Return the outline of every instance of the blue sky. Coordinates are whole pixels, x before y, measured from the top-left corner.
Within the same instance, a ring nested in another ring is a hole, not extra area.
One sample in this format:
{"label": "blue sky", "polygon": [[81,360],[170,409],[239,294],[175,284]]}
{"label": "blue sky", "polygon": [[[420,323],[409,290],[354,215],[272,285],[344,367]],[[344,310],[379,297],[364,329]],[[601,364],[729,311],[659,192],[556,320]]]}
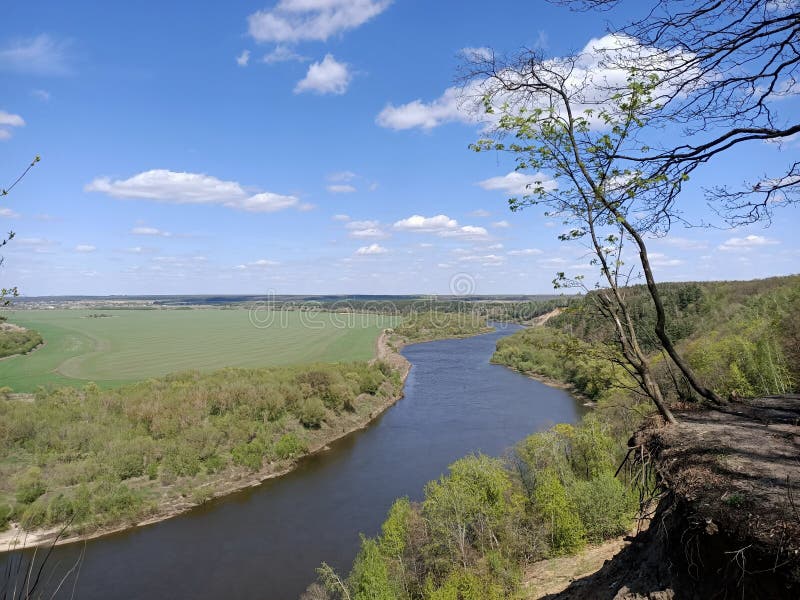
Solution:
{"label": "blue sky", "polygon": [[[18,285],[23,294],[334,293],[449,293],[453,280],[467,280],[475,293],[547,293],[555,271],[579,269],[586,261],[579,247],[556,241],[561,226],[534,210],[511,214],[506,208],[513,166],[506,157],[471,153],[466,146],[480,136],[479,127],[462,114],[450,96],[462,48],[489,46],[505,52],[536,45],[555,57],[577,51],[605,33],[605,19],[624,21],[625,14],[573,13],[545,2],[494,1],[272,0],[233,3],[177,2],[99,3],[80,1],[15,3],[6,8],[0,46],[0,178],[6,187],[37,153],[43,160],[0,206],[0,227],[18,234],[5,250],[0,285]],[[800,244],[795,233],[800,211],[786,208],[771,226],[736,230],[674,229],[668,238],[651,242],[658,277],[665,280],[750,278],[798,272]],[[701,187],[754,177],[800,153],[797,140],[778,148],[765,145],[738,150],[698,172],[680,199],[689,218],[709,217]],[[797,101],[786,101],[786,110],[797,111]]]}

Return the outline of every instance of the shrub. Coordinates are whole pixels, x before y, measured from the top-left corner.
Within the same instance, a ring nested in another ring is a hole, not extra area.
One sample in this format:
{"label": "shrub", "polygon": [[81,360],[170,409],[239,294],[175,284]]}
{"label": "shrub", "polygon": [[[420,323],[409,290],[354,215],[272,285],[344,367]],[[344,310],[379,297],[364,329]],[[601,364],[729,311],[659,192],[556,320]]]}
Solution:
{"label": "shrub", "polygon": [[31,504],[46,492],[46,486],[42,480],[40,471],[37,469],[30,469],[27,473],[20,478],[17,484],[16,491],[16,501],[22,504]]}
{"label": "shrub", "polygon": [[294,433],[288,433],[282,436],[275,446],[275,452],[278,458],[283,459],[291,458],[298,455],[305,453],[307,449],[307,445]]}
{"label": "shrub", "polygon": [[586,533],[575,506],[555,471],[551,469],[546,469],[538,475],[533,497],[534,506],[542,518],[549,532],[550,546],[554,555],[569,554],[577,551],[584,546]]}
{"label": "shrub", "polygon": [[585,528],[586,536],[589,541],[596,543],[612,537],[624,534],[630,527],[638,503],[629,490],[609,472],[600,474],[588,481],[577,481],[569,488],[569,493],[582,523]]}
{"label": "shrub", "polygon": [[307,428],[319,428],[324,420],[326,415],[324,406],[321,400],[316,397],[309,397],[300,402],[298,418],[302,425]]}

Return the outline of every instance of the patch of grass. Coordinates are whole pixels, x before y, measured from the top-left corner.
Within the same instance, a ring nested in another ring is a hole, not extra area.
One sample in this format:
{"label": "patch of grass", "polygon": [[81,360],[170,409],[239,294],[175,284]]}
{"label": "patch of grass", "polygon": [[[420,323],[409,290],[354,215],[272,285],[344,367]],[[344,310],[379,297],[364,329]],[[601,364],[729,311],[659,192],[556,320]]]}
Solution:
{"label": "patch of grass", "polygon": [[39,331],[47,344],[29,355],[11,357],[0,362],[0,381],[18,392],[33,392],[39,386],[81,386],[92,380],[102,388],[113,387],[139,380],[191,369],[207,372],[224,367],[255,367],[278,366],[315,362],[365,360],[373,357],[375,341],[382,328],[393,326],[396,318],[377,315],[343,315],[289,311],[258,315],[260,322],[270,321],[266,327],[255,327],[247,310],[194,309],[190,310],[104,310],[105,318],[90,318],[93,312],[81,310],[24,310],[4,312],[9,321]]}

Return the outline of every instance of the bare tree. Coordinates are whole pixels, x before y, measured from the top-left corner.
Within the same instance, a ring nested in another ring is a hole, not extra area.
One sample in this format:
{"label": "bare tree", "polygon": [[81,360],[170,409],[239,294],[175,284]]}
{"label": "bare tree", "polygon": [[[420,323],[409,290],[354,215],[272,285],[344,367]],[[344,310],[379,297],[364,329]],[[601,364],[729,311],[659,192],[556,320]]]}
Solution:
{"label": "bare tree", "polygon": [[[0,190],[0,197],[5,198],[40,160],[40,156],[36,155],[35,157],[27,167],[8,188],[4,188]],[[5,287],[0,287],[0,306],[6,306],[10,303],[10,299],[18,296],[19,292],[17,286],[7,288]],[[14,239],[15,235],[14,231],[9,231],[4,237],[0,237],[0,249],[6,246],[10,241]],[[0,268],[4,262],[4,257],[0,256]]]}
{"label": "bare tree", "polygon": [[[608,54],[607,63],[622,67],[643,66],[660,80],[672,84],[663,87],[651,124],[668,121],[682,124],[681,141],[671,144],[657,144],[643,152],[630,153],[617,152],[615,158],[629,161],[653,177],[661,175],[672,181],[688,175],[717,156],[741,145],[767,142],[780,143],[800,134],[799,112],[779,111],[800,95],[800,4],[793,0],[649,0],[645,17],[610,30],[616,35],[627,40],[631,53]],[[790,159],[773,173],[733,189],[727,186],[717,186],[707,190],[709,199],[730,225],[737,225],[770,220],[775,208],[800,201],[800,161]],[[550,0],[585,10],[610,9],[633,0]],[[662,200],[666,211],[681,190],[679,185]],[[637,9],[644,3],[636,0]]]}

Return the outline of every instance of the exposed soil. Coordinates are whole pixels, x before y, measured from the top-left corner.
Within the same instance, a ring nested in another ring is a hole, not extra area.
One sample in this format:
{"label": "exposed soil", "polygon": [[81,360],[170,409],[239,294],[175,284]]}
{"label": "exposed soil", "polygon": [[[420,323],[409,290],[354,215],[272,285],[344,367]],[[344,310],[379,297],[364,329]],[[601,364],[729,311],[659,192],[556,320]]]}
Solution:
{"label": "exposed soil", "polygon": [[563,600],[580,598],[630,600],[637,599],[800,599],[800,395],[741,400],[715,411],[678,411],[679,425],[661,428],[654,423],[631,439],[640,461],[638,468],[652,467],[663,491],[650,528],[632,539],[631,543],[593,575],[574,581],[565,591],[544,597]]}

